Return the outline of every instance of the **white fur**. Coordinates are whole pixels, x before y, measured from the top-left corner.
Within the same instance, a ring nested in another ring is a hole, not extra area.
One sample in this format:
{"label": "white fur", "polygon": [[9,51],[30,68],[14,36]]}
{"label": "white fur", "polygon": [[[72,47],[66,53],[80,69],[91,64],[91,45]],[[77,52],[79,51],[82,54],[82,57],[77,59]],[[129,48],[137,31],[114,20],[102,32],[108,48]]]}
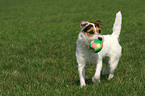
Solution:
{"label": "white fur", "polygon": [[[116,15],[115,23],[114,24],[113,29],[113,33],[110,35],[99,35],[96,31],[95,34],[93,37],[89,37],[85,35],[81,32],[79,34],[77,42],[76,55],[77,60],[78,64],[78,68],[80,80],[80,83],[81,87],[85,86],[85,65],[92,65],[96,64],[96,71],[92,79],[93,82],[95,83],[100,82],[100,74],[102,67],[102,62],[103,60],[107,61],[107,58],[105,57],[109,57],[109,61],[108,62],[104,68],[102,72],[102,75],[104,75],[108,73],[110,70],[108,79],[109,81],[112,77],[113,79],[114,73],[113,75],[115,68],[116,70],[117,64],[118,66],[119,59],[121,56],[121,52],[122,48],[119,43],[118,40],[119,35],[121,30],[122,16],[120,10]],[[89,50],[88,46],[90,42],[91,41],[101,36],[103,39],[103,46],[102,50],[98,53],[94,53],[90,50]],[[86,22],[82,22],[83,25]],[[88,21],[87,23],[89,23]]]}

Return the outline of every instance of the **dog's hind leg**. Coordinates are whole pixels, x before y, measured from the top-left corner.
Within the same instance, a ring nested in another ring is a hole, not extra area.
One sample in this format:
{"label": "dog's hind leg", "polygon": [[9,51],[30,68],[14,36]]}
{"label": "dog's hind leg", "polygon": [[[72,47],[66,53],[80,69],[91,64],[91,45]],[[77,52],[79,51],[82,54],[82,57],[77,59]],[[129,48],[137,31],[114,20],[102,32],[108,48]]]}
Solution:
{"label": "dog's hind leg", "polygon": [[102,75],[106,75],[108,73],[109,69],[109,65],[107,64],[106,64],[102,72]]}
{"label": "dog's hind leg", "polygon": [[85,81],[85,65],[81,64],[78,64],[78,68],[80,80],[81,87],[86,86]]}
{"label": "dog's hind leg", "polygon": [[106,75],[108,73],[109,69],[109,57],[105,57],[104,59],[103,57],[103,63],[105,63],[105,66],[102,72],[102,75]]}

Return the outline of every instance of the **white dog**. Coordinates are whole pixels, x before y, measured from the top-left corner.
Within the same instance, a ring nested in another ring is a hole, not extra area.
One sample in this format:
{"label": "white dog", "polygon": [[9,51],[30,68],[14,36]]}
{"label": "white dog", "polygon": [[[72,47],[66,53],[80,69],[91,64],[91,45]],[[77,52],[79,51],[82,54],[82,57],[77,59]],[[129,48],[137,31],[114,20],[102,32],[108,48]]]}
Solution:
{"label": "white dog", "polygon": [[[96,64],[96,71],[91,81],[95,83],[100,82],[100,75],[102,67],[102,62],[103,60],[105,64],[106,62],[106,65],[103,70],[102,73],[102,75],[104,75],[108,73],[110,70],[108,80],[110,80],[114,75],[114,71],[118,65],[119,59],[121,56],[122,47],[120,45],[118,41],[119,35],[120,35],[122,20],[122,16],[120,10],[116,15],[115,23],[114,24],[113,29],[113,33],[110,35],[101,35],[101,30],[99,27],[100,24],[103,25],[101,22],[97,21],[93,23],[87,22],[81,22],[81,28],[82,28],[80,33],[79,34],[77,42],[76,55],[77,60],[78,64],[78,68],[80,80],[80,83],[81,87],[85,86],[85,65],[91,65]],[[92,40],[93,40],[96,39],[102,40],[103,44],[103,46],[102,50],[98,53],[93,53],[88,47],[88,46]]]}

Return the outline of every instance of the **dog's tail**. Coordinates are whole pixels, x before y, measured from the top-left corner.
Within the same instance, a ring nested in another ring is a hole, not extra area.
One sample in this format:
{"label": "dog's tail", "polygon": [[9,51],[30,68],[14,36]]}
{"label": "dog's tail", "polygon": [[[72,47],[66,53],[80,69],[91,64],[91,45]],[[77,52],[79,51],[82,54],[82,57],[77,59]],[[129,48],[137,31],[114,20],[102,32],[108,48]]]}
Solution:
{"label": "dog's tail", "polygon": [[116,37],[118,39],[120,34],[122,21],[122,15],[120,11],[116,14],[115,22],[113,27],[113,31],[112,36]]}

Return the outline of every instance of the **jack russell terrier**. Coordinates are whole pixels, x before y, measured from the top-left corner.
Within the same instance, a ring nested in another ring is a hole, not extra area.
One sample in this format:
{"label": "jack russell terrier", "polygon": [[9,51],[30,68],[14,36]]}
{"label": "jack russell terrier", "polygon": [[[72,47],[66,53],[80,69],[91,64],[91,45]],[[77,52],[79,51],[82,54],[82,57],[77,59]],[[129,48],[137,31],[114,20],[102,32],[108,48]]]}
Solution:
{"label": "jack russell terrier", "polygon": [[[119,60],[121,56],[122,47],[120,45],[118,41],[119,35],[120,35],[122,20],[122,16],[120,10],[116,15],[115,22],[113,28],[113,33],[110,35],[101,35],[101,30],[99,27],[99,25],[103,25],[101,22],[97,21],[93,23],[87,22],[81,22],[80,27],[81,25],[81,32],[80,32],[77,40],[76,57],[78,65],[79,76],[80,78],[80,83],[81,87],[85,86],[85,65],[92,65],[96,64],[96,71],[92,79],[92,82],[97,83],[101,82],[100,81],[100,75],[102,67],[102,62],[106,63],[106,65],[103,70],[102,73],[102,75],[104,75],[108,73],[109,70],[109,75],[108,80],[109,80],[114,77],[114,72],[118,64]],[[93,53],[88,47],[91,41],[97,39],[98,39],[102,41],[103,43],[103,47],[101,51],[97,53]]]}

